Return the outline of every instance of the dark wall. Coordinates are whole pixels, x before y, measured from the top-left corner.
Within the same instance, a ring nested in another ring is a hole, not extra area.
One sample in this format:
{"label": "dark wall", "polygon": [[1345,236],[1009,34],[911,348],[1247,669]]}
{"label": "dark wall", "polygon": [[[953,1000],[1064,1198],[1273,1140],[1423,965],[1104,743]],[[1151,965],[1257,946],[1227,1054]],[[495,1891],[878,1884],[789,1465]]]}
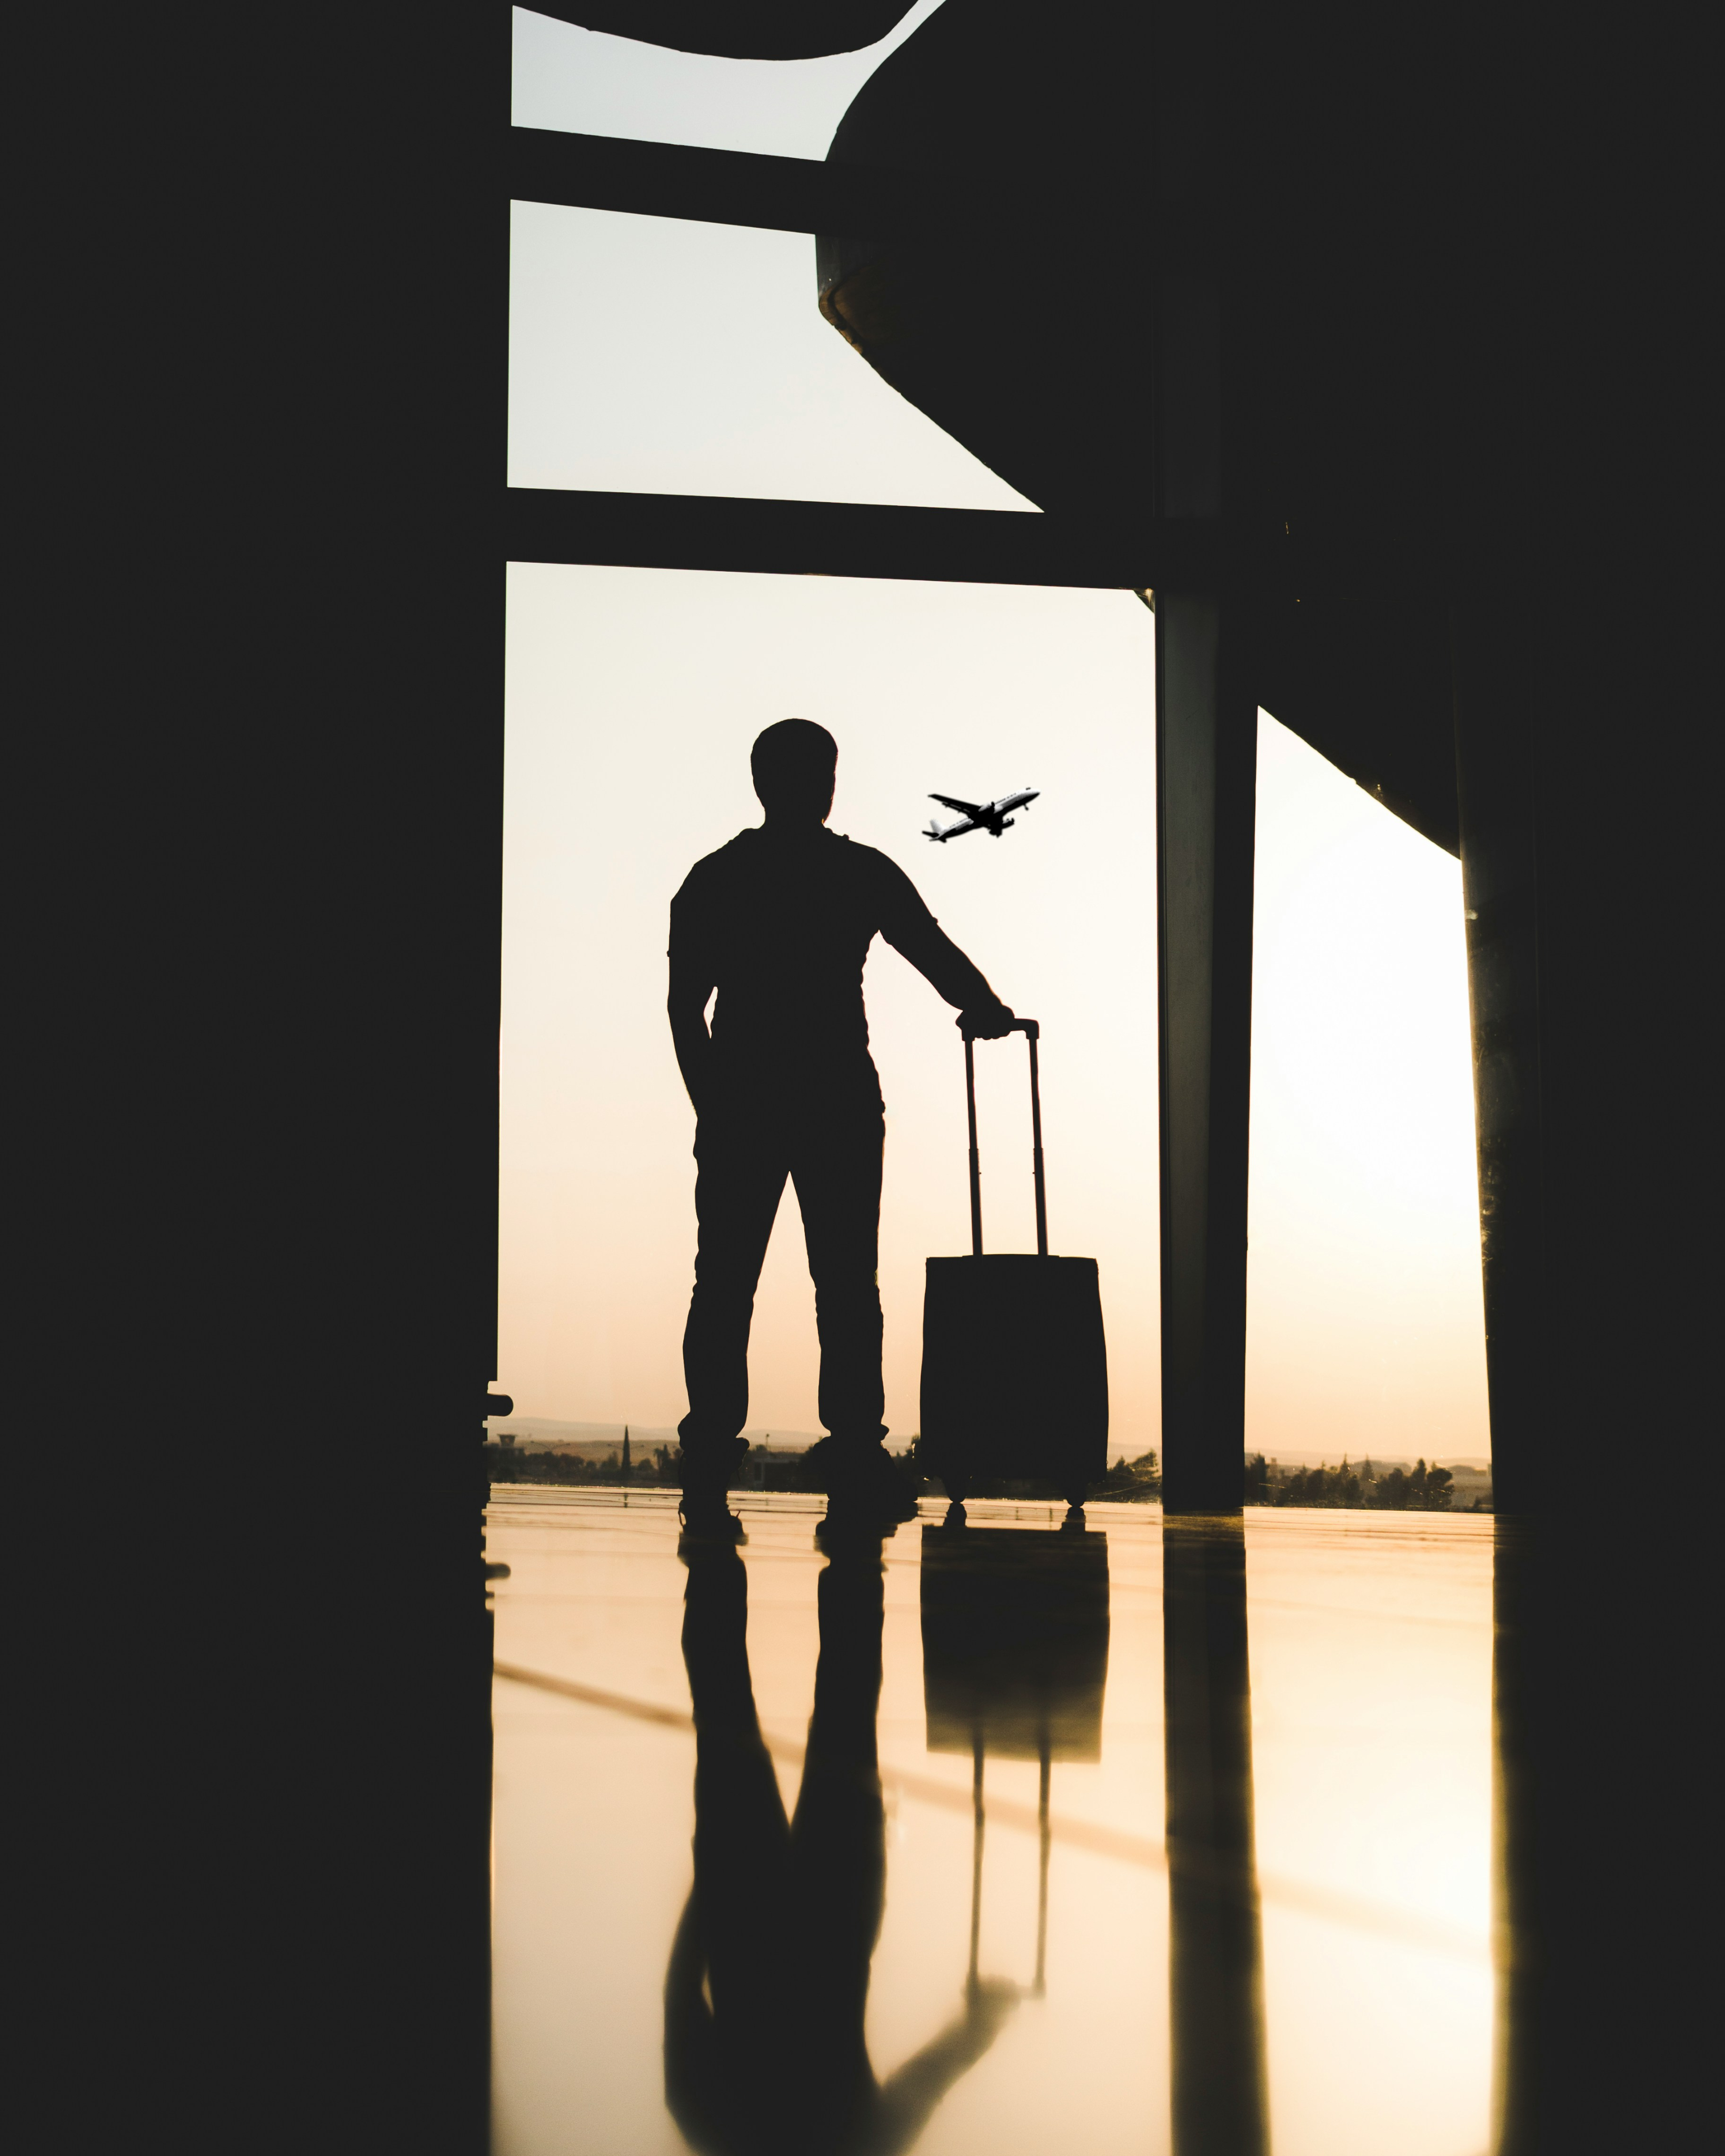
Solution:
{"label": "dark wall", "polygon": [[[1500,1757],[1501,2155],[1694,2139],[1712,2108],[1697,1969],[1710,1951],[1697,1911],[1716,1804],[1714,1713],[1695,1655],[1712,1626],[1713,1517],[1707,1503],[1610,1501],[1614,1467],[1660,1459],[1678,1487],[1709,1490],[1717,1383],[1706,1248],[1716,998],[1711,887],[1718,848],[1709,771],[1717,687],[1699,475],[1711,397],[1696,221],[1707,121],[1686,89],[1702,72],[1664,21],[1626,40],[1611,25],[1528,13],[1462,18],[1478,66],[1470,110],[1476,152],[1455,218],[1466,246],[1452,347],[1457,417],[1451,582],[1465,857],[1503,864],[1521,978],[1496,1008],[1481,1008],[1481,919],[1471,924],[1476,1059],[1507,1055],[1515,1086],[1481,1087],[1481,1123],[1508,1141],[1485,1228],[1498,1554],[1497,1670]],[[1505,1294],[1493,1296],[1491,1240],[1506,1233]]]}
{"label": "dark wall", "polygon": [[[488,1658],[480,1566],[480,1398],[492,1373],[503,576],[496,515],[504,474],[508,10],[434,0],[411,7],[95,11],[34,23],[13,74],[28,283],[14,292],[36,470],[13,715],[29,758],[19,835],[37,848],[23,906],[49,947],[35,988],[26,1152],[39,1208],[22,1232],[45,1306],[28,1358],[38,1397],[101,1438],[33,1496],[18,1531],[39,1578],[30,1614],[44,1726],[23,1752],[37,1821],[23,1844],[40,1922],[22,1958],[47,2031],[36,2146],[473,2150],[485,2123]],[[220,1467],[188,1475],[165,1443],[189,1413],[220,1435]]]}

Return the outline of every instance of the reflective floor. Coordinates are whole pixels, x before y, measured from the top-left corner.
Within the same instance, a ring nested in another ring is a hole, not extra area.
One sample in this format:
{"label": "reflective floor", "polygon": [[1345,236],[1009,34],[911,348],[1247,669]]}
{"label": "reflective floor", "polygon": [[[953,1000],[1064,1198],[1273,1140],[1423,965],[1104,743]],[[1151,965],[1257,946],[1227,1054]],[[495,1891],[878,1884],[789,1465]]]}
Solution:
{"label": "reflective floor", "polygon": [[747,1547],[680,1561],[673,1498],[499,1488],[490,1509],[489,1554],[511,1568],[496,1589],[495,1969],[496,2145],[500,2156],[921,2148],[927,2156],[1271,2148],[1279,2156],[1477,2156],[1486,2143],[1492,1989],[1488,1954],[1491,1520],[1477,1517],[1248,1511],[1244,1523],[1168,1523],[1153,1507],[1092,1506],[1085,1535],[1060,1533],[1059,1508],[976,1502],[956,1533],[933,1504],[884,1545],[824,1556],[814,1542],[818,1500],[742,1497]]}

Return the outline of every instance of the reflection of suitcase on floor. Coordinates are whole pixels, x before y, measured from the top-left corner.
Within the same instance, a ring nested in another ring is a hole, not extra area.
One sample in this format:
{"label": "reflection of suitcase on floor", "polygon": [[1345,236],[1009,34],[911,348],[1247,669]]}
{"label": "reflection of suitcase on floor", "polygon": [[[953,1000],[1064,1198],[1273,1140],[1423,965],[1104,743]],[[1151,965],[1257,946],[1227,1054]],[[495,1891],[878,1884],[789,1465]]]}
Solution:
{"label": "reflection of suitcase on floor", "polygon": [[1007,1758],[1093,1762],[1099,1760],[1109,1644],[1109,1576],[1106,1535],[986,1527],[945,1528],[930,1524],[923,1529],[921,1553],[921,1606],[927,1749],[935,1753],[981,1751]]}
{"label": "reflection of suitcase on floor", "polygon": [[1055,1761],[1099,1761],[1109,1645],[1109,1591],[1106,1537],[1098,1534],[928,1526],[923,1527],[921,1553],[921,1606],[927,1748],[932,1753],[968,1753],[973,1759],[973,1836],[969,1983],[977,1985],[985,1813],[983,1781],[985,1757],[1040,1760],[1040,1869],[1034,1996],[1043,1994],[1046,1958],[1051,1766]]}
{"label": "reflection of suitcase on floor", "polygon": [[1048,1255],[1035,1021],[1019,1020],[1029,1040],[1038,1254],[983,1255],[973,1040],[964,1041],[969,1126],[973,1255],[968,1258],[930,1258],[927,1263],[919,1460],[957,1502],[981,1476],[1051,1481],[1071,1505],[1083,1505],[1087,1483],[1106,1473],[1108,1417],[1106,1353],[1096,1260]]}

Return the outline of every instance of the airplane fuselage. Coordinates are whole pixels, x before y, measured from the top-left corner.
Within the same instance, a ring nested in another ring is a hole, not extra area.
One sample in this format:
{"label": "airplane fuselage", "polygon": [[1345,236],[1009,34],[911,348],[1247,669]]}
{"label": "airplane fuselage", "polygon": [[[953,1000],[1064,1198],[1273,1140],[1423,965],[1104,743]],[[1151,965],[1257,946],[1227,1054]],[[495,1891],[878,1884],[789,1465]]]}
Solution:
{"label": "airplane fuselage", "polygon": [[1013,811],[1025,809],[1039,795],[1037,789],[1024,789],[988,803],[973,803],[937,794],[929,796],[945,806],[959,811],[961,820],[942,829],[932,819],[924,834],[938,844],[975,830],[986,830],[997,839],[1017,820]]}

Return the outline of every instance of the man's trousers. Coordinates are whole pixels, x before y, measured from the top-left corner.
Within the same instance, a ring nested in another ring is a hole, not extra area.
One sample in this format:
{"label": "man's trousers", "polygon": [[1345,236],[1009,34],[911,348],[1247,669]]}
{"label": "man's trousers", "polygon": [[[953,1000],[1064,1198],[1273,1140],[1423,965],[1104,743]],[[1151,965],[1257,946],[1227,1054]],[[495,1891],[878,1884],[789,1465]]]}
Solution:
{"label": "man's trousers", "polygon": [[884,1127],[880,1101],[852,1096],[826,1101],[751,1104],[703,1116],[696,1137],[698,1245],[695,1286],[683,1343],[689,1409],[679,1432],[691,1465],[728,1469],[748,1412],[747,1350],[756,1288],[786,1179],[797,1191],[814,1293],[820,1351],[819,1414],[824,1427],[842,1442],[875,1445],[883,1435],[882,1322],[877,1278],[878,1231]]}

